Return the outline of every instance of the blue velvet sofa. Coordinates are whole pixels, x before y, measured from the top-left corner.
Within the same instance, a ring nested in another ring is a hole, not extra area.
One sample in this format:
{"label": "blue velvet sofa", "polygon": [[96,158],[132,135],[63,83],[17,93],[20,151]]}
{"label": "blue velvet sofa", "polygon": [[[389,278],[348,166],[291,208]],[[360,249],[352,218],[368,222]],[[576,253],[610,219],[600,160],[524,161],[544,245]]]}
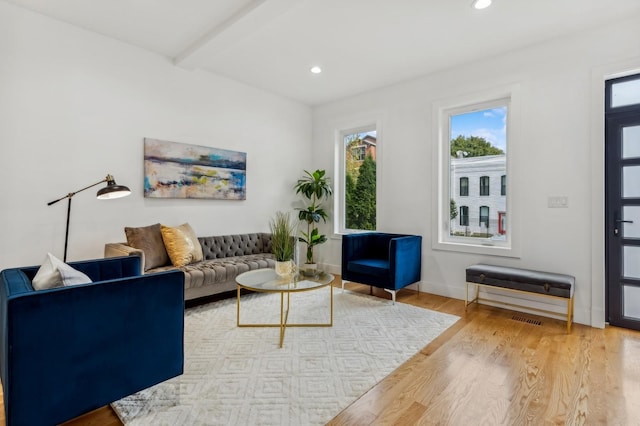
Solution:
{"label": "blue velvet sofa", "polygon": [[345,282],[355,282],[381,288],[390,293],[395,304],[396,291],[421,280],[421,253],[422,237],[417,235],[394,234],[374,232],[347,234],[342,236],[342,255],[341,270],[343,291]]}
{"label": "blue velvet sofa", "polygon": [[136,256],[69,263],[72,267],[86,274],[94,283],[34,291],[31,282],[39,267],[6,269],[0,273],[0,347],[1,353],[0,368],[7,425],[54,425],[73,418],[182,373],[184,357],[183,337],[184,323],[184,275],[180,270],[140,276],[140,259]]}

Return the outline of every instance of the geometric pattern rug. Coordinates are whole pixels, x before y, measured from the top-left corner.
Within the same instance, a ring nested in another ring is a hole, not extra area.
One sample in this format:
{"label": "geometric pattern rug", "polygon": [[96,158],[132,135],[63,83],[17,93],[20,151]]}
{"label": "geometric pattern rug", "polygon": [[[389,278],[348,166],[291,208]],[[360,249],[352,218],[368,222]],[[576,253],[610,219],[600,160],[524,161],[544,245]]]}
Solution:
{"label": "geometric pattern rug", "polygon": [[[236,299],[232,298],[190,308],[185,313],[185,357],[184,374],[115,402],[111,405],[125,425],[322,425],[326,423],[457,321],[459,317],[366,295],[333,289],[334,293],[333,327],[299,327],[286,329],[283,348],[279,348],[279,328],[237,328],[236,323]],[[329,322],[329,287],[292,295],[289,322]],[[241,296],[241,323],[279,322],[280,298],[278,294],[254,293]]]}

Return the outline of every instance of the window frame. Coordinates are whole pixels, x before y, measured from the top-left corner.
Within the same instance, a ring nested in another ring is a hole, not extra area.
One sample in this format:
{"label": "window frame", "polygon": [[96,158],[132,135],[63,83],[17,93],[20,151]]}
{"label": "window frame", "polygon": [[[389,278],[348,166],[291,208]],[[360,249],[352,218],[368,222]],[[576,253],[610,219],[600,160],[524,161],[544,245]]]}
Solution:
{"label": "window frame", "polygon": [[[439,250],[520,258],[521,249],[520,229],[521,225],[517,207],[514,203],[514,189],[518,187],[514,158],[518,158],[518,142],[521,132],[520,126],[521,118],[521,89],[519,84],[513,84],[474,93],[439,100],[432,103],[433,140],[437,141],[433,145],[432,168],[432,199],[433,210],[431,224],[433,237],[432,249]],[[450,116],[494,107],[507,106],[507,132],[506,173],[511,184],[507,186],[506,210],[510,218],[507,222],[507,229],[504,240],[500,241],[491,239],[462,237],[450,235],[450,180],[451,176],[450,161]]]}
{"label": "window frame", "polygon": [[[483,223],[485,224],[484,227],[487,228],[490,222],[490,207],[488,206],[484,206],[484,205],[479,207],[479,227],[483,228]],[[484,208],[485,209],[486,209],[487,214],[483,216],[482,213]]]}
{"label": "window frame", "polygon": [[[469,194],[469,178],[467,177],[460,177],[459,182],[459,195],[460,197],[467,196],[468,198]],[[465,191],[464,195],[462,190],[463,188],[463,183],[462,185],[463,179],[466,183],[465,187],[464,185]]]}
{"label": "window frame", "polygon": [[488,176],[481,176],[479,179],[479,196],[490,196],[490,177]]}
{"label": "window frame", "polygon": [[[462,226],[469,226],[469,207],[467,206],[460,206],[459,214],[460,218],[459,225]],[[463,214],[463,208],[465,212],[466,210],[466,214]],[[466,219],[463,224],[463,218]]]}
{"label": "window frame", "polygon": [[352,151],[356,151],[356,149],[358,153],[357,156],[355,155],[357,161],[364,161],[364,160],[366,156],[366,147],[362,145],[361,145],[352,149]]}
{"label": "window frame", "polygon": [[501,186],[500,195],[502,196],[506,196],[506,175],[501,175]]}

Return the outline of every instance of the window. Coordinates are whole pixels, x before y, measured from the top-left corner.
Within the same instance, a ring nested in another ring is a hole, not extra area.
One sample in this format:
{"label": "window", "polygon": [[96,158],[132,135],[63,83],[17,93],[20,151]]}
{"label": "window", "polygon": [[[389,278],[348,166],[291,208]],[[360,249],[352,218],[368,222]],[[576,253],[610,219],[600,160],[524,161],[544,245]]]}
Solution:
{"label": "window", "polygon": [[635,76],[628,76],[617,79],[616,83],[611,85],[611,89],[607,93],[607,105],[611,108],[616,108],[633,105],[640,103],[640,80]]}
{"label": "window", "polygon": [[461,206],[460,209],[460,226],[469,226],[469,207],[467,206]]}
{"label": "window", "polygon": [[357,146],[352,148],[352,152],[353,158],[356,161],[364,161],[366,154],[366,150],[365,146]]}
{"label": "window", "polygon": [[490,210],[488,206],[481,206],[479,210],[479,226],[483,228],[489,228],[489,210]]}
{"label": "window", "polygon": [[460,180],[460,196],[468,196],[469,194],[469,181],[468,177],[461,177]]}
{"label": "window", "polygon": [[341,185],[339,195],[335,196],[336,204],[336,231],[341,233],[360,230],[376,230],[377,201],[377,181],[376,162],[377,132],[375,126],[369,126],[358,129],[340,132],[338,145],[340,162],[337,172]]}
{"label": "window", "polygon": [[[519,109],[519,88],[515,85],[499,89],[492,89],[482,94],[475,94],[437,102],[433,108],[434,120],[438,125],[433,128],[438,141],[434,157],[433,172],[437,191],[433,192],[435,210],[432,222],[435,237],[432,241],[433,249],[492,255],[519,256],[519,246],[514,245],[513,231],[519,224],[518,215],[514,214],[511,199],[512,187],[507,188],[506,180],[509,175],[510,141],[515,135],[511,119],[516,116],[513,122],[518,123]],[[506,220],[507,213],[511,217]]]}
{"label": "window", "polygon": [[490,180],[489,176],[483,176],[481,177],[480,178],[480,186],[479,195],[482,196],[489,196],[490,189],[489,191]]}

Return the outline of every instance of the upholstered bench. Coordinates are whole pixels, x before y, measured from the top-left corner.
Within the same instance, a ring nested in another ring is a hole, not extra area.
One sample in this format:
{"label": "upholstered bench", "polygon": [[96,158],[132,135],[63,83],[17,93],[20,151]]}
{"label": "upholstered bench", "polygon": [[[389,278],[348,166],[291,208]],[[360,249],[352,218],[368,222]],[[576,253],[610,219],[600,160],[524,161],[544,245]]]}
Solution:
{"label": "upholstered bench", "polygon": [[[567,304],[567,332],[570,334],[573,317],[573,312],[575,279],[573,276],[518,268],[505,267],[481,264],[477,264],[466,268],[466,290],[465,308],[473,302],[488,301],[479,297],[479,287],[495,287],[500,289],[522,293],[532,294],[564,300]],[[558,315],[556,312],[510,303],[491,300],[492,303],[523,308],[544,313]],[[469,300],[469,285],[475,285],[475,296],[473,300]]]}

